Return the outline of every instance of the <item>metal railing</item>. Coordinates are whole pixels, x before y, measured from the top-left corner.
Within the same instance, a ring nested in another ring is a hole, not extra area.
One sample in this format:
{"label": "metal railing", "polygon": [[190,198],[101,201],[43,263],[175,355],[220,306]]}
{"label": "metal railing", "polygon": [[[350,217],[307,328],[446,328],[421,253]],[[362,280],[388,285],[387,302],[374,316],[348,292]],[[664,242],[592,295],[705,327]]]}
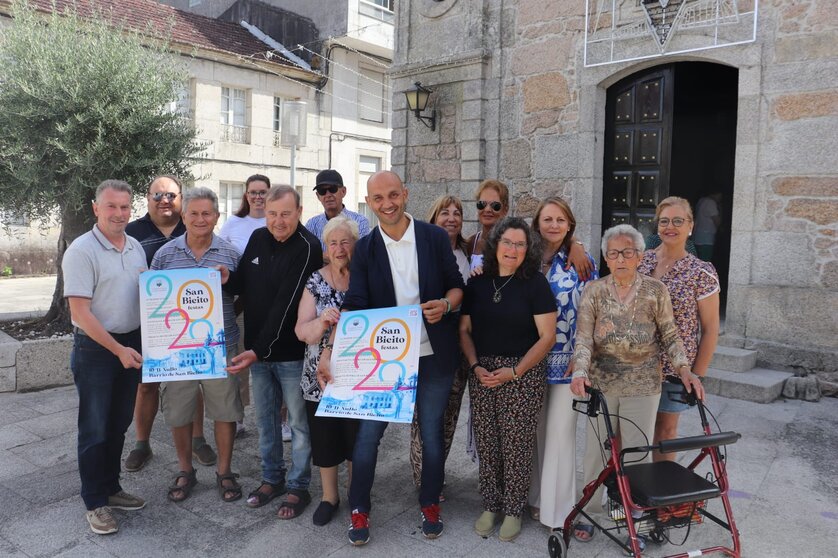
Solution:
{"label": "metal railing", "polygon": [[240,143],[245,144],[250,143],[250,128],[246,126],[227,125],[223,124],[221,126],[221,135],[220,137],[221,141],[233,143]]}

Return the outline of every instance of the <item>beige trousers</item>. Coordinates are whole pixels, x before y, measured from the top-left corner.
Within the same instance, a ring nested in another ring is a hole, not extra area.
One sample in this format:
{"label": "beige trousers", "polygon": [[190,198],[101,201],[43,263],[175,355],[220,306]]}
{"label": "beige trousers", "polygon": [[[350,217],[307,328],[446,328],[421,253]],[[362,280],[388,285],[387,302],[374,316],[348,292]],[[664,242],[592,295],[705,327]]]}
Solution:
{"label": "beige trousers", "polygon": [[[660,397],[659,393],[655,395],[627,397],[605,396],[613,428],[620,439],[621,447],[634,447],[652,444],[656,417]],[[584,486],[592,481],[602,472],[610,455],[603,447],[607,434],[603,418],[600,414],[594,423],[592,418],[587,427],[586,447],[584,461]],[[603,513],[602,499],[603,489],[599,488],[585,508],[589,514]],[[651,462],[652,453],[644,454],[637,453],[626,456],[626,462]],[[599,432],[599,436],[592,425],[595,424]],[[618,420],[615,415],[621,416]]]}

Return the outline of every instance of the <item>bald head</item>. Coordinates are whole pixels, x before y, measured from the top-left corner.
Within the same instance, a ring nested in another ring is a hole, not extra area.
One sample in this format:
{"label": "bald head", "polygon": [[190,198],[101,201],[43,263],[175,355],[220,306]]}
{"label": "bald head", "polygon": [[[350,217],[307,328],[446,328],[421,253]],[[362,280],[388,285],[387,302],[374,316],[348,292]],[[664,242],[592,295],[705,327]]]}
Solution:
{"label": "bald head", "polygon": [[391,226],[401,222],[404,218],[408,196],[408,191],[401,179],[397,174],[391,171],[379,171],[371,176],[367,182],[367,192],[366,203],[374,212],[382,225]]}
{"label": "bald head", "polygon": [[170,227],[176,225],[180,219],[182,207],[181,186],[180,182],[173,176],[165,175],[156,177],[150,184],[147,199],[149,215],[153,223],[159,227]]}

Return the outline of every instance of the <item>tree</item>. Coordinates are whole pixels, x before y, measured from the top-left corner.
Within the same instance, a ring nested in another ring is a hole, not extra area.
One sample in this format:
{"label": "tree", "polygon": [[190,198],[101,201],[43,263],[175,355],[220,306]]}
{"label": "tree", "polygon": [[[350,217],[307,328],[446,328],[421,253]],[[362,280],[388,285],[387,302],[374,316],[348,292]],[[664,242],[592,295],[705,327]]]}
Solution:
{"label": "tree", "polygon": [[0,209],[33,219],[61,224],[56,258],[58,278],[51,306],[43,321],[69,325],[69,314],[63,296],[61,264],[66,247],[77,237],[90,229],[94,221],[90,204],[97,184],[110,177],[125,180],[139,191],[155,174],[170,173],[189,179],[190,160],[198,156],[204,148],[195,139],[195,131],[189,120],[169,108],[184,88],[187,77],[184,65],[168,49],[167,38],[125,29],[113,13],[102,12],[80,16],[72,7],[60,12],[54,3],[51,13],[38,12],[24,0],[14,0],[11,23],[0,30]]}

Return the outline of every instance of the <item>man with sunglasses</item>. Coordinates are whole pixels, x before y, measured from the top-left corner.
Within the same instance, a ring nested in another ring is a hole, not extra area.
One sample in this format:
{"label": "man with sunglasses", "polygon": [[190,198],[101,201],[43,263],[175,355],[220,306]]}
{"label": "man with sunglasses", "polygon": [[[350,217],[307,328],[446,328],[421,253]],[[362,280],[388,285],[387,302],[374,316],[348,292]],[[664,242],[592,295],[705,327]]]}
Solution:
{"label": "man with sunglasses", "polygon": [[320,240],[324,253],[327,248],[322,237],[322,232],[328,220],[338,215],[342,215],[356,222],[359,227],[359,239],[370,232],[369,222],[365,216],[348,210],[343,203],[343,199],[346,194],[346,190],[342,177],[338,171],[331,169],[326,169],[318,173],[316,177],[316,185],[314,189],[325,212],[310,219],[304,226]]}
{"label": "man with sunglasses", "polygon": [[[148,267],[159,249],[168,242],[186,233],[186,228],[181,219],[182,203],[182,183],[173,175],[161,175],[154,178],[150,184],[147,196],[147,213],[142,217],[129,223],[125,230],[126,234],[138,240],[143,247]],[[134,420],[137,440],[135,446],[125,461],[125,471],[134,472],[141,470],[153,454],[149,443],[150,435],[159,406],[159,383],[145,383],[140,385],[137,394],[134,413]],[[205,441],[203,431],[203,400],[199,395],[198,408],[193,425],[193,452],[200,463],[204,465],[215,465],[217,458],[215,452]]]}

